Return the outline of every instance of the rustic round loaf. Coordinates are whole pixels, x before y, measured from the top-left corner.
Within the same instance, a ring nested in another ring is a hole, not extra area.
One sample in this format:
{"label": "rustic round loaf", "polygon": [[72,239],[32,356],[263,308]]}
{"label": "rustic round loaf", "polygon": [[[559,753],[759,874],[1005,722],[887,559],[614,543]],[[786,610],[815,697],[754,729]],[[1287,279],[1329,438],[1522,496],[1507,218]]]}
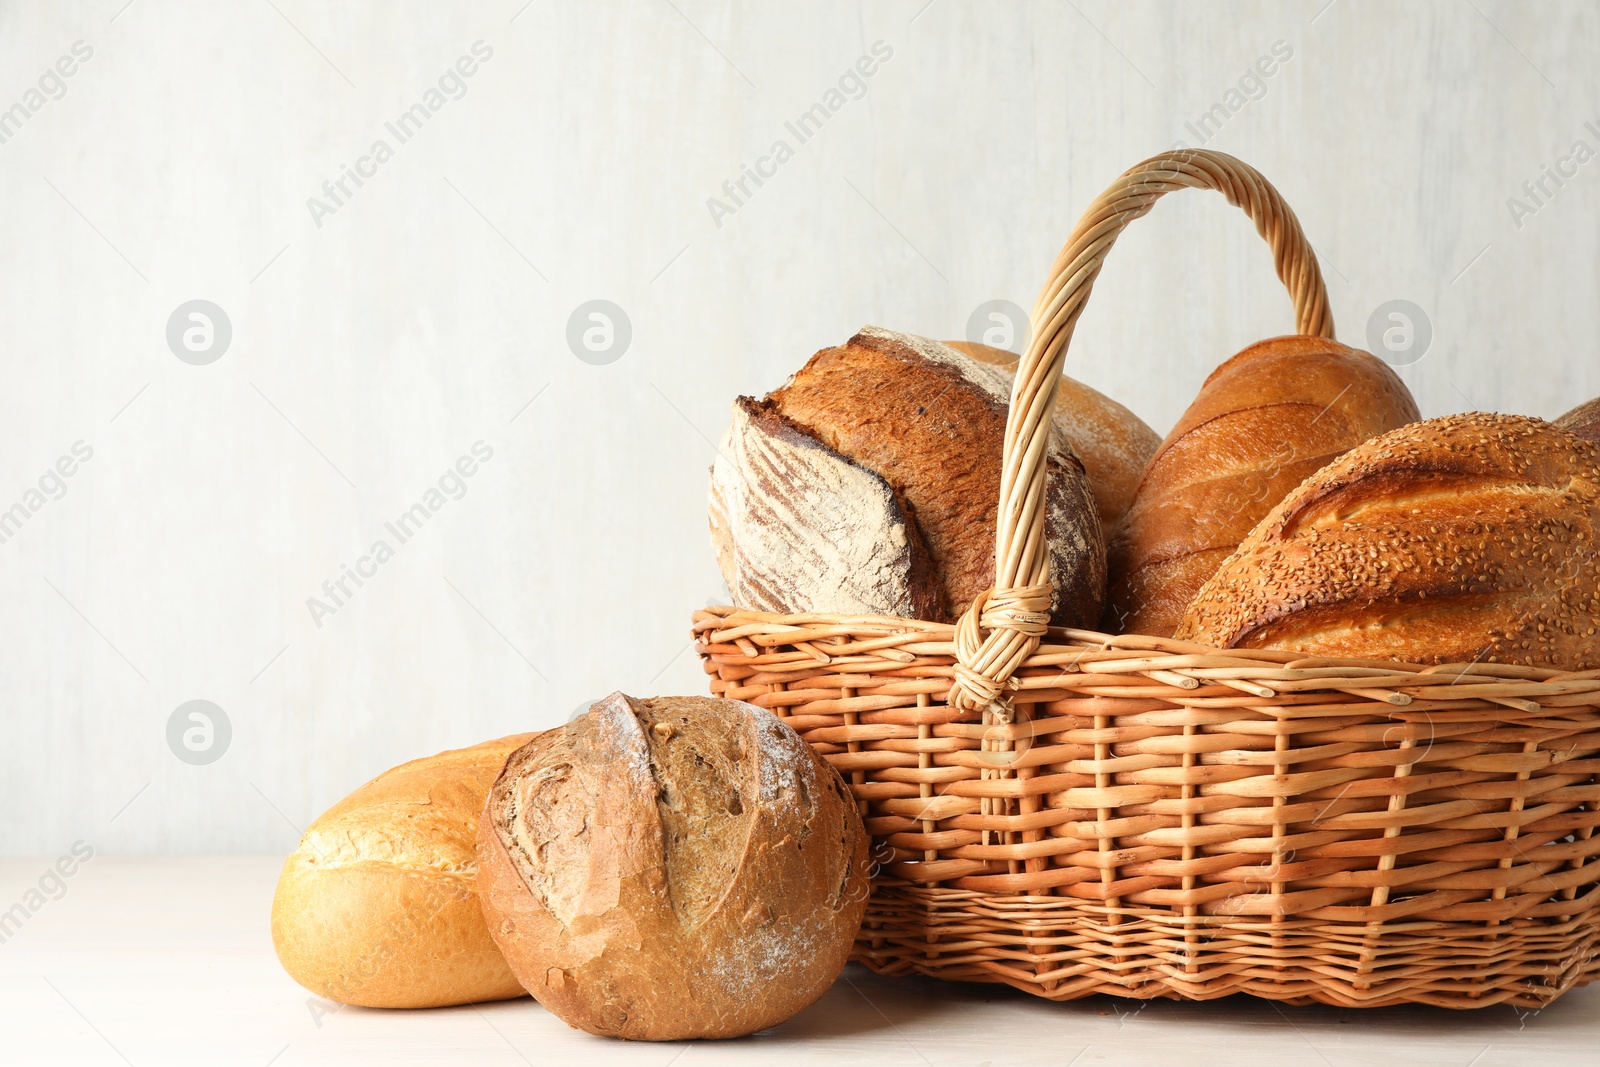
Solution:
{"label": "rustic round loaf", "polygon": [[[1103,533],[1115,530],[1132,499],[1140,479],[1161,442],[1161,437],[1130,409],[1088,385],[1063,374],[1054,406],[1055,426],[1065,434],[1069,446],[1082,463],[1095,500]],[[1000,366],[1014,374],[1019,358],[1014,352],[975,342],[945,341],[948,345],[984,363]]]}
{"label": "rustic round loaf", "polygon": [[387,1008],[433,1007],[518,997],[524,993],[488,934],[474,890],[477,877],[475,842],[483,803],[507,756],[534,736],[521,734],[408,762],[364,784],[314,821],[284,864],[274,896],[271,919],[272,938],[281,963],[296,981],[317,995],[348,1004]]}
{"label": "rustic round loaf", "polygon": [[614,693],[563,727],[542,733],[511,756],[489,795],[478,834],[481,902],[489,928],[523,987],[570,1025],[601,1035],[657,1040],[734,1037],[780,1023],[820,997],[842,971],[865,910],[868,888],[866,837],[861,819],[840,777],[795,732],[767,711],[743,703],[708,698],[672,697],[638,700]]}
{"label": "rustic round loaf", "polygon": [[1312,476],[1271,512],[1199,591],[1178,629],[1177,637],[1220,647],[1278,648],[1315,655],[1435,663],[1494,662],[1572,670],[1600,668],[1600,448],[1537,418],[1471,412],[1417,423],[1359,445]]}
{"label": "rustic round loaf", "polygon": [[[740,397],[710,473],[710,526],[719,564],[735,605],[773,612],[892,616],[951,622],[994,582],[996,518],[1011,380],[1007,373],[935,341],[867,326],[844,346],[821,350],[785,384],[761,401]],[[1051,621],[1058,625],[1091,626],[1099,619],[1105,588],[1104,542],[1088,480],[1064,433],[1053,431],[1047,457],[1045,534],[1049,543],[1053,588]]]}
{"label": "rustic round loaf", "polygon": [[1370,354],[1318,337],[1288,335],[1249,346],[1215,369],[1150,462],[1121,525],[1108,540],[1109,586],[1104,627],[1110,632],[1171,636],[1192,596],[1264,515],[1306,477],[1354,445],[1420,417],[1410,391],[1388,366]]}
{"label": "rustic round loaf", "polygon": [[1554,425],[1593,443],[1600,444],[1600,398],[1596,398],[1577,406],[1555,420]]}

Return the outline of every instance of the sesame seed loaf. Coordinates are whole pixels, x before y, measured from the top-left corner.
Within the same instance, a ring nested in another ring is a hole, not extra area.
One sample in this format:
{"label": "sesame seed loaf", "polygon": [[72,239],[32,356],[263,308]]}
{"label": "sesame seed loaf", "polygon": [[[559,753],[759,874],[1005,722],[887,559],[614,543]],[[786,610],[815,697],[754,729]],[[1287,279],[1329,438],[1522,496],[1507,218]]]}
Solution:
{"label": "sesame seed loaf", "polygon": [[1316,655],[1426,663],[1486,661],[1570,670],[1600,668],[1600,448],[1537,418],[1469,412],[1405,426],[1356,447],[1309,478],[1263,520],[1199,591],[1178,628],[1177,637],[1222,647],[1276,648]]}
{"label": "sesame seed loaf", "polygon": [[1109,632],[1171,636],[1189,601],[1263,516],[1307,476],[1358,443],[1420,417],[1410,391],[1388,366],[1370,354],[1319,337],[1287,336],[1252,344],[1219,366],[1206,380],[1199,394],[1161,445],[1143,475],[1129,509],[1108,543],[1109,586],[1104,626]]}

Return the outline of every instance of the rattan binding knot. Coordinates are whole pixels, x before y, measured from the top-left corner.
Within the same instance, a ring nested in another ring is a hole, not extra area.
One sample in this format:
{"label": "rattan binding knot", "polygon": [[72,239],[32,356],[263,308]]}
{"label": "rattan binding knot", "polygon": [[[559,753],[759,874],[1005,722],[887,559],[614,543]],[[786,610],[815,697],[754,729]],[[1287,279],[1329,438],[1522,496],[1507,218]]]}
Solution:
{"label": "rattan binding knot", "polygon": [[[1010,723],[1013,713],[1005,690],[1018,688],[1012,674],[1018,664],[1031,655],[1047,632],[1051,594],[1049,583],[1024,587],[986,590],[976,598],[958,622],[954,637],[956,660],[949,704],[963,711],[982,711],[986,722]],[[1016,636],[1011,643],[986,643],[986,634],[1003,629]],[[1013,643],[1017,649],[1009,655],[986,655],[986,649],[1008,651]]]}

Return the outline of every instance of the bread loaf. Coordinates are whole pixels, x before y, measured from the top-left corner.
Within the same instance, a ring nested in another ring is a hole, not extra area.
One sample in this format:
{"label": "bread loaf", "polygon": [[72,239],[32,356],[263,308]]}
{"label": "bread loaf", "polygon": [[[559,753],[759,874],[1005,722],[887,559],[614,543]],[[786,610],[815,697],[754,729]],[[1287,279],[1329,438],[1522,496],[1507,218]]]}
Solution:
{"label": "bread loaf", "polygon": [[1600,668],[1600,448],[1539,419],[1473,412],[1407,426],[1360,445],[1315,474],[1277,506],[1202,588],[1178,629],[1178,638],[1219,646],[1280,648],[1320,656],[1392,659],[1423,664],[1486,661],[1573,670]]}
{"label": "bread loaf", "polygon": [[1408,389],[1387,365],[1371,355],[1318,337],[1290,336],[1258,342],[1224,362],[1206,380],[1197,397],[1161,445],[1144,474],[1124,519],[1108,545],[1110,580],[1106,630],[1170,637],[1191,598],[1258,521],[1304,478],[1356,444],[1420,417]]}
{"label": "bread loaf", "polygon": [[1593,443],[1600,444],[1600,397],[1579,405],[1554,421],[1554,425]]}
{"label": "bread loaf", "polygon": [[507,756],[533,737],[525,733],[413,761],[385,772],[351,793],[312,823],[282,869],[273,902],[271,925],[277,955],[290,976],[313,993],[339,1002],[381,1008],[431,1007],[512,998],[524,993],[488,934],[474,890],[477,873],[475,838],[484,801]]}
{"label": "bread loaf", "polygon": [[617,692],[561,728],[540,734],[512,756],[491,792],[478,835],[483,907],[491,930],[522,985],[568,1024],[599,1034],[657,1041],[738,1036],[781,1022],[819,998],[842,971],[864,912],[868,893],[866,840],[862,822],[841,779],[797,734],[767,711],[738,702],[688,696],[635,700]]}
{"label": "bread loaf", "polygon": [[[1139,480],[1161,442],[1160,436],[1128,408],[1084,383],[1063,374],[1054,407],[1055,424],[1063,432],[1072,451],[1082,463],[1095,501],[1103,533],[1114,531],[1130,503]],[[1001,366],[1015,374],[1019,356],[1006,350],[974,342],[946,341],[948,345],[984,363]]]}
{"label": "bread loaf", "polygon": [[[711,472],[710,523],[718,560],[735,605],[767,611],[886,615],[952,622],[994,581],[996,516],[1010,384],[1005,373],[932,340],[867,327],[843,346],[821,350],[784,385],[761,401],[740,397]],[[1091,625],[1103,605],[1105,574],[1103,538],[1083,467],[1060,432],[1053,434],[1047,461],[1046,522],[1054,586],[1051,618],[1060,625]]]}

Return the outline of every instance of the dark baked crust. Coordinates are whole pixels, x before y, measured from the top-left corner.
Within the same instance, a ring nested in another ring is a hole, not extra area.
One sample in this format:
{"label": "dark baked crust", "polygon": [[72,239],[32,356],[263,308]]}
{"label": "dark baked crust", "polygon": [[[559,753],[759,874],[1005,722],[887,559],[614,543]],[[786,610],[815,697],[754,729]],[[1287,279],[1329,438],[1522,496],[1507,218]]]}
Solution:
{"label": "dark baked crust", "polygon": [[[770,394],[768,404],[792,425],[860,467],[878,473],[891,488],[918,536],[912,540],[913,561],[925,549],[938,585],[938,603],[920,618],[952,622],[994,581],[996,520],[1007,409],[1005,378],[997,376],[994,388],[984,388],[979,375],[996,373],[963,354],[932,341],[914,347],[882,331],[862,331],[843,346],[821,350],[781,388]],[[1103,540],[1095,504],[1081,463],[1061,441],[1047,461],[1047,536],[1051,545],[1053,583],[1052,621],[1058,625],[1090,626],[1098,619],[1104,595],[1105,571]],[[811,605],[794,605],[792,610],[810,610]]]}
{"label": "dark baked crust", "polygon": [[864,468],[879,473],[905,503],[922,535],[940,586],[936,618],[947,619],[992,583],[994,530],[1004,413],[950,367],[930,364],[876,346],[855,342],[818,352],[787,384],[771,394],[769,403],[789,419],[804,426],[815,439]]}
{"label": "dark baked crust", "polygon": [[[1107,535],[1115,529],[1129,506],[1140,478],[1160,445],[1161,437],[1130,409],[1088,385],[1063,374],[1057,393],[1054,409],[1056,427],[1065,434],[1072,451],[1082,463],[1097,509],[1102,529]],[[981,362],[1003,367],[1013,375],[1020,359],[1015,353],[976,342],[947,341],[943,343]]]}
{"label": "dark baked crust", "polygon": [[1289,336],[1265,340],[1243,350],[1216,368],[1150,462],[1122,523],[1108,544],[1110,585],[1105,626],[1112,631],[1171,636],[1186,606],[1201,586],[1263,516],[1306,477],[1361,441],[1416,420],[1420,416],[1408,389],[1385,363],[1368,354],[1319,337]]}
{"label": "dark baked crust", "polygon": [[818,998],[844,968],[867,898],[866,838],[859,816],[839,776],[784,724],[763,710],[737,702],[688,697],[636,700],[615,693],[566,726],[543,734],[513,755],[489,795],[479,830],[480,896],[488,926],[516,976],[543,1004],[570,1024],[601,1035],[660,1040],[738,1036],[781,1022]]}
{"label": "dark baked crust", "polygon": [[1553,425],[1572,433],[1592,443],[1600,444],[1600,398],[1596,398],[1579,405],[1555,420]]}
{"label": "dark baked crust", "polygon": [[1600,667],[1600,539],[1600,448],[1539,419],[1471,412],[1417,423],[1360,445],[1315,474],[1272,511],[1201,589],[1178,630],[1178,638],[1224,647],[1271,647],[1322,655],[1426,663],[1488,661],[1575,670]]}

